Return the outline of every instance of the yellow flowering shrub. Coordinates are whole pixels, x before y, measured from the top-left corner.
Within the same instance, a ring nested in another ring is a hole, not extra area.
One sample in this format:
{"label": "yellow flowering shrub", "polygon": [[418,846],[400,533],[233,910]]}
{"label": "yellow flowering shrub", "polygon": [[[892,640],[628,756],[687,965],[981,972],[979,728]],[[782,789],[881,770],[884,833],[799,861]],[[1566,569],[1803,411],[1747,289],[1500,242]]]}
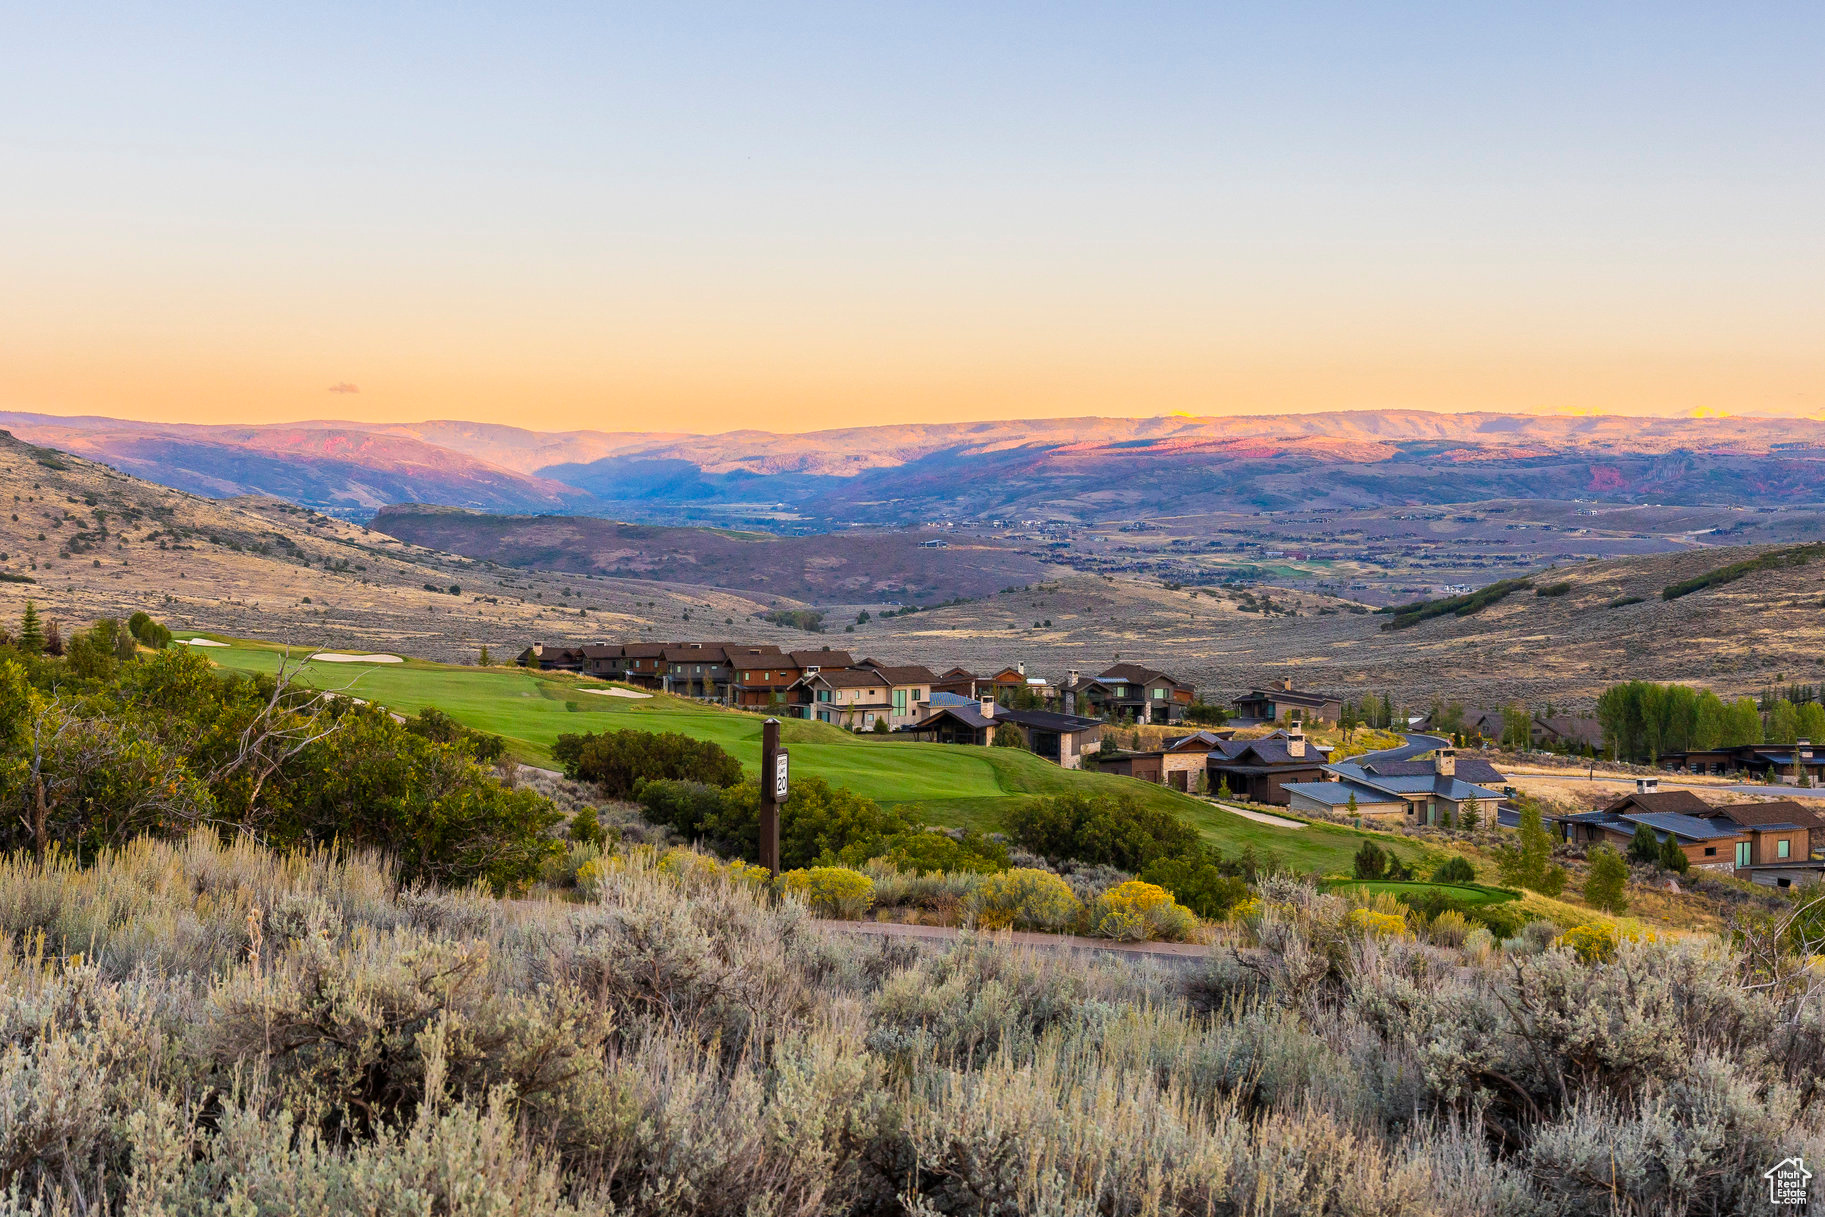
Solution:
{"label": "yellow flowering shrub", "polygon": [[1349,915],[1349,924],[1372,936],[1381,937],[1400,937],[1406,935],[1408,928],[1405,917],[1399,913],[1385,912],[1367,908],[1352,909]]}
{"label": "yellow flowering shrub", "polygon": [[860,919],[873,903],[873,883],[866,875],[845,867],[813,867],[808,869],[787,872],[780,877],[784,890],[800,899],[815,912],[827,917],[849,920]]}
{"label": "yellow flowering shrub", "polygon": [[1581,961],[1586,963],[1605,962],[1613,959],[1622,942],[1657,942],[1657,935],[1633,921],[1618,924],[1595,922],[1578,925],[1568,930],[1555,941],[1554,945],[1567,947],[1573,950]]}
{"label": "yellow flowering shrub", "polygon": [[973,893],[972,901],[976,924],[985,930],[1014,928],[1054,931],[1062,931],[1073,927],[1083,908],[1068,885],[1057,875],[1034,868],[1015,868],[985,877]]}
{"label": "yellow flowering shrub", "polygon": [[763,886],[770,883],[771,877],[766,868],[737,859],[723,862],[707,854],[681,847],[673,847],[659,859],[658,868],[660,873],[672,876],[686,884],[704,884],[729,879],[753,886]]}
{"label": "yellow flowering shrub", "polygon": [[591,899],[600,894],[601,883],[608,870],[601,856],[586,861],[579,866],[576,872],[576,885],[581,894]]}
{"label": "yellow flowering shrub", "polygon": [[1133,879],[1103,893],[1091,903],[1087,915],[1091,935],[1126,941],[1160,940],[1169,941],[1187,941],[1195,937],[1198,923],[1196,916],[1175,901],[1171,893],[1156,885]]}

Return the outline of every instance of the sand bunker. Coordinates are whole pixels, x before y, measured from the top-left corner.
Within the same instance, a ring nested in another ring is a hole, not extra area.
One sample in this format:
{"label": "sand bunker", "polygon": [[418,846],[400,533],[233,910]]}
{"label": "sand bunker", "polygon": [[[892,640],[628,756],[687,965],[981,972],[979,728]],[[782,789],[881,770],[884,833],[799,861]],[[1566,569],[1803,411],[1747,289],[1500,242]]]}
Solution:
{"label": "sand bunker", "polygon": [[186,645],[204,647],[229,647],[231,644],[204,638],[195,638],[191,639],[181,639],[175,640]]}
{"label": "sand bunker", "polygon": [[654,695],[650,693],[618,688],[596,689],[581,689],[581,692],[593,695],[608,696],[636,699],[649,699]]}
{"label": "sand bunker", "polygon": [[334,653],[317,653],[310,656],[310,660],[337,663],[399,663],[404,661],[399,656],[387,654],[367,654],[361,655]]}

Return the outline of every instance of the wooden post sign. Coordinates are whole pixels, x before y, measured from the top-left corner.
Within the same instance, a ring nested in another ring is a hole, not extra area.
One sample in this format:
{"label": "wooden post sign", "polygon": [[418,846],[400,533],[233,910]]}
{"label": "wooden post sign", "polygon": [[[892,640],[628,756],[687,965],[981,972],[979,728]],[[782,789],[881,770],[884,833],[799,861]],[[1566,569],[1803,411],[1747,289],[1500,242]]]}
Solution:
{"label": "wooden post sign", "polygon": [[763,729],[758,850],[761,862],[775,878],[780,872],[780,808],[788,797],[788,754],[779,744],[780,724],[778,719],[770,717],[764,721]]}

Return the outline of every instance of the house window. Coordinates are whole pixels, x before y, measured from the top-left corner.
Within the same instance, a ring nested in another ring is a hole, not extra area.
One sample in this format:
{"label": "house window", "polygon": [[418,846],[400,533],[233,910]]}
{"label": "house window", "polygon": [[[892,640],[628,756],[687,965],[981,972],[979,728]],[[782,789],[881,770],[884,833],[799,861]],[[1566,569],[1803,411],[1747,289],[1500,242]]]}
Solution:
{"label": "house window", "polygon": [[1155,688],[1152,692],[1154,700],[1164,700],[1165,692],[1164,688]]}
{"label": "house window", "polygon": [[1777,857],[1784,859],[1790,857],[1790,840],[1783,838],[1777,842]]}
{"label": "house window", "polygon": [[1705,856],[1715,856],[1717,853],[1717,847],[1705,847]]}
{"label": "house window", "polygon": [[893,706],[895,711],[899,713],[904,713],[907,708],[907,690],[903,689],[895,689],[893,692]]}
{"label": "house window", "polygon": [[1740,842],[1736,844],[1735,857],[1735,866],[1744,867],[1750,865],[1750,845],[1746,842]]}

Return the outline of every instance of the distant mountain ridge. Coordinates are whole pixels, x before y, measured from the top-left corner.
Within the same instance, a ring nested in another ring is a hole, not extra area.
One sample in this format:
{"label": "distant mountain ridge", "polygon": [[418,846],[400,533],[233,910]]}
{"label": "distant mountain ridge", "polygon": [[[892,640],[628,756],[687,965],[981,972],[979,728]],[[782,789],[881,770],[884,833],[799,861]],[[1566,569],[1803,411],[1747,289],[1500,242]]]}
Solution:
{"label": "distant mountain ridge", "polygon": [[1444,503],[1503,497],[1589,498],[1625,502],[1724,503],[1825,501],[1825,422],[1809,419],[1579,416],[1367,411],[1268,416],[1049,419],[871,426],[797,434],[744,430],[713,435],[582,431],[544,433],[497,424],[320,422],[230,427],[0,413],[0,425],[33,442],[64,449],[176,487],[215,497],[264,492],[325,510],[361,513],[400,503],[440,504],[494,512],[556,512],[656,520],[791,515],[810,525],[857,522],[885,525],[1012,515],[1088,522],[1215,509]]}

